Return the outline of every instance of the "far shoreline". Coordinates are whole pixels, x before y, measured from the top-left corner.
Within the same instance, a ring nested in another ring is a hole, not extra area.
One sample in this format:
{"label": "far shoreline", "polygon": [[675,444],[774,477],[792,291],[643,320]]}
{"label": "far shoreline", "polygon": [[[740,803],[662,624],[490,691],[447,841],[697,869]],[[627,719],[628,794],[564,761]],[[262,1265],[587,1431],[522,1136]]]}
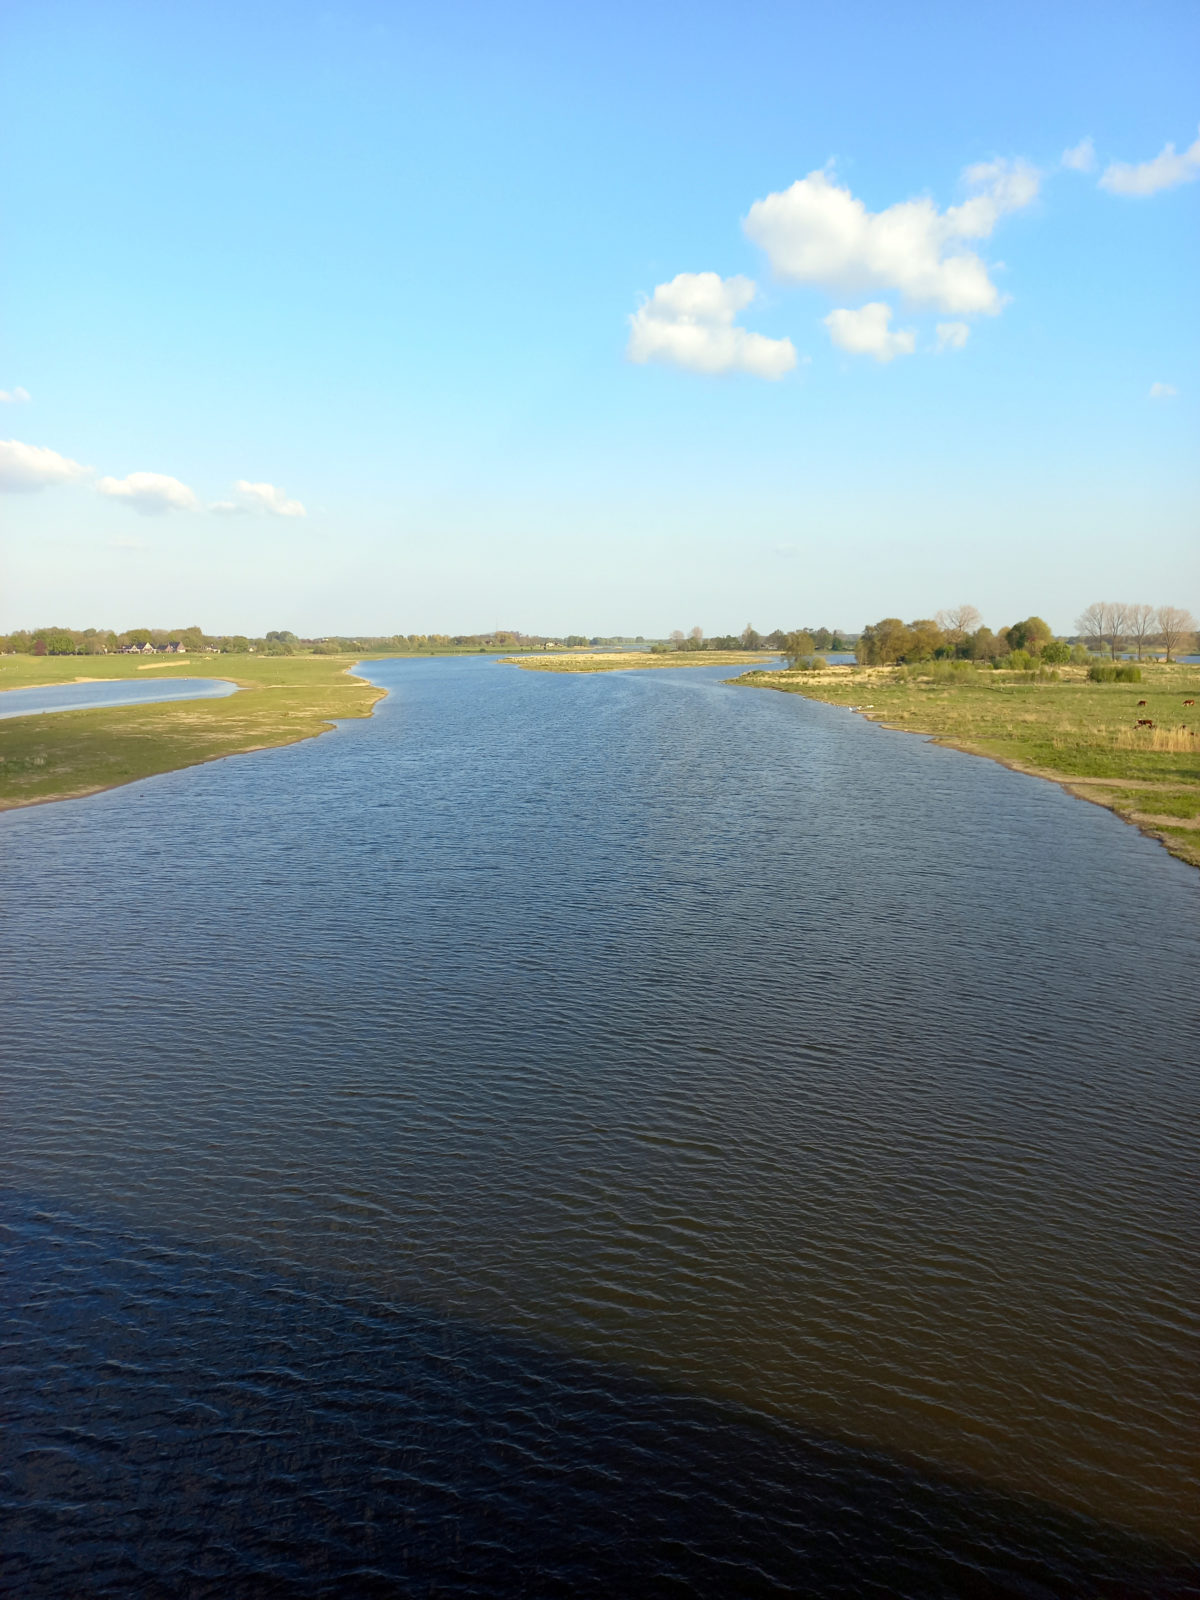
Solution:
{"label": "far shoreline", "polygon": [[[748,673],[725,681],[732,686],[792,693],[825,705],[839,706],[888,731],[916,735],[938,746],[994,762],[1015,772],[1056,784],[1074,797],[1103,808],[1160,845],[1184,864],[1200,869],[1200,736],[1190,759],[1184,750],[1184,773],[1145,777],[1145,762],[1156,754],[1148,748],[1145,756],[1134,747],[1128,752],[1115,746],[1107,754],[1112,765],[1128,765],[1129,771],[1091,774],[1054,769],[932,723],[904,725],[892,718],[920,714],[911,704],[930,692],[917,687],[905,694],[913,680],[902,669],[836,667],[823,672]],[[1194,698],[1200,689],[1200,668],[1188,663],[1161,665],[1145,663],[1147,678],[1132,691],[1123,685],[1087,684],[1084,673],[1054,684],[996,682],[1028,675],[982,673],[982,692],[1011,689],[1022,697],[1021,703],[1047,713],[1047,702],[1058,689],[1083,691],[1082,709],[1104,713],[1116,702],[1150,700],[1152,710],[1169,697]],[[847,704],[842,691],[855,692],[854,686],[864,694],[884,694],[893,704]],[[1162,803],[1174,806],[1179,814],[1168,815],[1139,807],[1134,796],[1152,800],[1156,793]],[[1063,760],[1069,761],[1074,747],[1077,765],[1087,758],[1090,749],[1078,735],[1076,745],[1064,745]],[[959,689],[956,685],[946,691],[951,709]],[[1047,697],[1039,705],[1039,690]],[[934,702],[926,701],[927,716]]]}

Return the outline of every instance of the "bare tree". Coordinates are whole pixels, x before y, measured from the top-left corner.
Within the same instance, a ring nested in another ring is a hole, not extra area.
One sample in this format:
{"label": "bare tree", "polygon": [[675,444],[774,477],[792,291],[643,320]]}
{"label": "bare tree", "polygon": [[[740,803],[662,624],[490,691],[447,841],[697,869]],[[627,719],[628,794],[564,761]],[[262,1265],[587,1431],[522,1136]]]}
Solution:
{"label": "bare tree", "polygon": [[1096,602],[1086,608],[1076,619],[1076,629],[1078,634],[1090,644],[1100,648],[1106,639],[1104,625],[1106,606],[1103,602]]}
{"label": "bare tree", "polygon": [[677,648],[683,644],[685,636],[681,629],[675,629],[671,631],[670,640]]}
{"label": "bare tree", "polygon": [[1142,661],[1144,649],[1154,629],[1156,612],[1153,606],[1142,603],[1132,603],[1126,609],[1126,630],[1135,647],[1138,661]]}
{"label": "bare tree", "polygon": [[1118,652],[1123,646],[1128,629],[1130,608],[1126,604],[1118,602],[1097,602],[1086,609],[1077,619],[1076,626],[1079,633],[1094,643],[1108,648],[1112,659],[1116,659]]}
{"label": "bare tree", "polygon": [[1159,639],[1165,650],[1166,658],[1169,662],[1175,653],[1187,653],[1197,631],[1197,622],[1190,612],[1177,607],[1164,606],[1157,608],[1156,619]]}
{"label": "bare tree", "polygon": [[936,623],[951,643],[957,646],[969,634],[978,630],[982,620],[980,612],[973,605],[963,604],[936,612]]}
{"label": "bare tree", "polygon": [[690,638],[695,648],[699,649],[702,645],[704,634],[703,630],[698,624],[690,630]]}
{"label": "bare tree", "polygon": [[1111,659],[1115,660],[1119,652],[1125,644],[1129,620],[1129,608],[1125,603],[1110,602],[1105,604],[1104,613],[1105,638],[1110,650]]}

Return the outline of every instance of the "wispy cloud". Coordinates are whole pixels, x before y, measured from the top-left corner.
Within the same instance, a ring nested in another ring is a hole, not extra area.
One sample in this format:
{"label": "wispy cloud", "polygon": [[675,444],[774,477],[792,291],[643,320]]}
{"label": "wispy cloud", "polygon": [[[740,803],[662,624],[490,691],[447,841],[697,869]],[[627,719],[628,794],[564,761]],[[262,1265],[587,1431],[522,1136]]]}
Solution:
{"label": "wispy cloud", "polygon": [[0,390],[0,404],[17,404],[28,403],[31,399],[30,393],[21,386],[17,386],[10,390]]}
{"label": "wispy cloud", "polygon": [[92,469],[60,454],[52,449],[10,440],[0,442],[0,489],[9,492],[33,492],[55,485],[73,481],[88,476]]}
{"label": "wispy cloud", "polygon": [[111,476],[101,478],[95,487],[101,494],[124,501],[140,514],[150,516],[176,511],[192,511],[198,509],[199,503],[193,490],[172,476],[149,472],[135,472],[119,480]]}
{"label": "wispy cloud", "polygon": [[888,363],[898,356],[914,353],[916,345],[916,333],[912,330],[891,330],[889,326],[893,308],[881,302],[871,302],[856,310],[836,309],[824,319],[834,345],[850,353],[869,355],[881,363]]}
{"label": "wispy cloud", "polygon": [[661,361],[706,374],[741,372],[771,380],[778,380],[797,365],[797,355],[790,338],[773,339],[738,326],[735,319],[754,299],[758,290],[753,281],[741,276],[722,279],[716,272],[680,273],[671,281],[657,286],[652,297],[630,316],[629,359],[638,363]]}
{"label": "wispy cloud", "polygon": [[1029,205],[1039,192],[1040,174],[1026,162],[997,160],[968,168],[963,176],[970,195],[962,204],[940,211],[929,197],[905,201],[874,214],[847,188],[838,185],[826,171],[814,171],[788,188],[753,203],[743,224],[747,235],[765,251],[775,274],[787,282],[817,284],[836,291],[882,289],[898,290],[912,305],[929,305],[946,312],[996,314],[1005,303],[984,262],[964,241],[989,238],[1001,217]]}
{"label": "wispy cloud", "polygon": [[1156,381],[1150,387],[1148,398],[1153,399],[1167,399],[1175,397],[1178,393],[1178,389],[1170,383]]}
{"label": "wispy cloud", "polygon": [[1173,143],[1168,143],[1155,158],[1138,164],[1114,162],[1106,168],[1099,181],[1101,187],[1112,193],[1127,197],[1147,197],[1165,189],[1196,180],[1200,175],[1200,136],[1186,151],[1177,152]]}
{"label": "wispy cloud", "polygon": [[307,516],[303,503],[289,497],[281,487],[265,482],[254,482],[239,479],[233,486],[238,499],[215,502],[208,508],[213,512],[220,515],[266,514],[291,518]]}
{"label": "wispy cloud", "polygon": [[1094,141],[1090,136],[1086,136],[1078,144],[1063,151],[1060,164],[1066,169],[1084,173],[1092,172],[1096,163]]}
{"label": "wispy cloud", "polygon": [[966,346],[970,333],[970,328],[968,324],[958,321],[940,322],[936,325],[936,348],[939,353],[951,350],[959,350]]}

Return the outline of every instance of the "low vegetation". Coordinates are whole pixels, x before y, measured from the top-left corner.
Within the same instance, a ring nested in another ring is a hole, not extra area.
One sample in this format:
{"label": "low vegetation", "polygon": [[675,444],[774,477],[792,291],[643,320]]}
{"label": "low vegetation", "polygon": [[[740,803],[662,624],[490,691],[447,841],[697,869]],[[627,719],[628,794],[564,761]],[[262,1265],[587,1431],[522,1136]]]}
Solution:
{"label": "low vegetation", "polygon": [[765,659],[769,652],[740,650],[671,653],[639,650],[634,652],[576,653],[569,655],[541,655],[501,658],[501,664],[511,664],[527,670],[562,673],[586,673],[698,666],[744,666]]}
{"label": "low vegetation", "polygon": [[367,716],[383,692],[348,672],[361,655],[312,657],[246,655],[202,656],[171,656],[158,661],[123,655],[89,657],[82,679],[78,657],[0,656],[0,690],[59,683],[171,677],[218,676],[238,683],[240,692],[227,698],[84,710],[0,720],[0,809],[78,796],[226,756],[293,743],[330,729],[335,720]]}
{"label": "low vegetation", "polygon": [[1108,808],[1155,837],[1180,858],[1200,866],[1200,712],[1186,701],[1200,700],[1200,665],[1143,663],[1134,685],[1107,677],[1097,683],[1083,665],[1008,671],[957,661],[934,661],[909,667],[832,667],[820,672],[751,672],[732,680],[739,684],[787,692],[849,708],[890,727],[926,734],[947,745],[1004,762],[1016,769],[1059,782],[1073,793]]}

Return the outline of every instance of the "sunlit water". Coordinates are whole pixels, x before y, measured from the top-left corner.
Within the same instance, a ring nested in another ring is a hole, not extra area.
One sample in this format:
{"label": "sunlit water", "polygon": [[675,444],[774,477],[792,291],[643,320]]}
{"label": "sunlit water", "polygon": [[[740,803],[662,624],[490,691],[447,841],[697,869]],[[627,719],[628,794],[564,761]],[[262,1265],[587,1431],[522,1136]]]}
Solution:
{"label": "sunlit water", "polygon": [[1200,877],[1108,813],[1044,784],[799,698],[722,686],[722,668],[571,677],[460,659],[372,664],[365,672],[392,691],[370,719],[290,749],[229,760],[0,820],[10,1333],[4,1487],[10,1584],[23,1596],[1180,1595],[1196,1592],[1197,989]]}
{"label": "sunlit water", "polygon": [[225,697],[236,692],[238,685],[224,680],[196,678],[173,678],[147,681],[115,680],[39,686],[0,692],[0,719],[53,712],[149,704],[182,700]]}

